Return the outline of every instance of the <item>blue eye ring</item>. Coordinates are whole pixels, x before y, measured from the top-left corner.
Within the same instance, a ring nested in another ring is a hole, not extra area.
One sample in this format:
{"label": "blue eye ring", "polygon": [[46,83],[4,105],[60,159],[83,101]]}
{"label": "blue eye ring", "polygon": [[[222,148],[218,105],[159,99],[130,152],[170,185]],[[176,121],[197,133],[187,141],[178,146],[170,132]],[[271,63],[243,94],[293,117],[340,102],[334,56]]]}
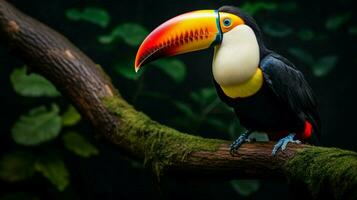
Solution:
{"label": "blue eye ring", "polygon": [[225,18],[223,21],[223,25],[226,27],[228,27],[232,25],[232,20],[229,18]]}

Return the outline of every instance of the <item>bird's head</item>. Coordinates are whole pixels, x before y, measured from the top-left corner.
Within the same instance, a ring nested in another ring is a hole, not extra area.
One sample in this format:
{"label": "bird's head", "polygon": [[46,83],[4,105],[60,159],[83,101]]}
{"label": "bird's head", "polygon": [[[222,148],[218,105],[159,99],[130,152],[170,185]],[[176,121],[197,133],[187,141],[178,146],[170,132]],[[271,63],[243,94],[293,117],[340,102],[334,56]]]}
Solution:
{"label": "bird's head", "polygon": [[171,56],[206,49],[210,47],[215,47],[215,53],[212,65],[214,78],[220,85],[229,86],[239,84],[248,80],[251,76],[255,74],[259,64],[259,58],[263,45],[259,45],[260,41],[260,31],[253,18],[252,18],[237,8],[230,6],[224,6],[216,10],[202,10],[194,11],[177,16],[165,22],[159,26],[148,35],[141,45],[137,53],[135,61],[135,71],[139,70],[141,66],[159,58]]}

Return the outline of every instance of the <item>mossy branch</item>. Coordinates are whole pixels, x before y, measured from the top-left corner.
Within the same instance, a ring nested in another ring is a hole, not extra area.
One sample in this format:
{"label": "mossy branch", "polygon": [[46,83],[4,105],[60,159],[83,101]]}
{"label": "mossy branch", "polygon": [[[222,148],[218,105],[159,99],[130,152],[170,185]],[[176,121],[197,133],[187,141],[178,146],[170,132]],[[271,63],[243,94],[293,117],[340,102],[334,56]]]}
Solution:
{"label": "mossy branch", "polygon": [[229,141],[208,139],[183,133],[153,121],[143,113],[137,111],[121,97],[99,65],[97,65],[63,36],[39,22],[20,12],[4,0],[0,0],[0,38],[14,54],[21,58],[35,71],[43,75],[55,84],[62,94],[69,98],[94,127],[99,132],[125,152],[137,159],[143,160],[158,174],[164,173],[174,175],[179,173],[182,177],[203,176],[214,178],[285,178],[293,185],[298,185],[299,194],[306,195],[311,198],[346,199],[357,199],[357,153],[334,148],[326,148],[292,144],[283,152],[278,153],[275,157],[271,156],[273,142],[243,144],[236,156],[231,156],[229,152]]}

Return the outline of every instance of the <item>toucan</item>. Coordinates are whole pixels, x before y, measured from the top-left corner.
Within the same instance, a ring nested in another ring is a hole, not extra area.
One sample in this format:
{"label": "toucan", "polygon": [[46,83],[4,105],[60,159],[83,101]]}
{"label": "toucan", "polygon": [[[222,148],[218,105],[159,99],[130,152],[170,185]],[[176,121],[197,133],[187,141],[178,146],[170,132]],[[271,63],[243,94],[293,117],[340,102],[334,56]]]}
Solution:
{"label": "toucan", "polygon": [[261,31],[254,19],[237,7],[231,6],[224,6],[216,10],[198,10],[179,15],[165,22],[152,31],[144,40],[138,50],[135,61],[135,69],[136,73],[143,65],[160,58],[214,47],[214,52],[212,64],[213,80],[217,93],[221,100],[229,106],[233,108],[242,126],[246,128],[245,132],[238,137],[230,146],[230,151],[232,155],[238,152],[238,148],[244,143],[250,140],[249,135],[255,131],[267,133],[270,139],[278,141],[273,148],[272,155],[276,155],[279,150],[283,152],[288,143],[301,143],[301,141],[308,141],[313,138],[318,139],[320,135],[320,118],[318,113],[316,96],[301,72],[287,59],[266,47],[263,40]]}

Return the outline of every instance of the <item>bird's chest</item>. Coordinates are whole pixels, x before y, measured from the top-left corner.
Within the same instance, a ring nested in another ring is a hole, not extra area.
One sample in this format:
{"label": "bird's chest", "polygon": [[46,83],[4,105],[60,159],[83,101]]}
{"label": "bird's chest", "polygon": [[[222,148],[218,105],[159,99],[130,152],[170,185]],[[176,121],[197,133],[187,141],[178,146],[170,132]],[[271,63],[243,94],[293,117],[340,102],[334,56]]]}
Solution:
{"label": "bird's chest", "polygon": [[219,85],[225,95],[229,97],[230,98],[246,98],[251,96],[255,94],[262,88],[263,82],[264,81],[263,74],[260,68],[257,68],[256,72],[247,80],[244,82],[228,86]]}
{"label": "bird's chest", "polygon": [[279,131],[283,130],[288,129],[294,124],[294,119],[292,119],[292,115],[289,110],[282,106],[280,102],[276,97],[271,91],[267,85],[263,84],[257,93],[249,97],[243,98],[237,98],[233,99],[231,104],[235,111],[242,125],[247,128],[260,131]]}
{"label": "bird's chest", "polygon": [[221,44],[215,47],[215,50],[212,65],[212,70],[215,81],[220,85],[226,94],[232,98],[247,96],[252,95],[252,91],[248,91],[251,87],[249,86],[255,86],[262,78],[262,74],[259,68],[258,69],[260,59],[259,52],[259,47],[254,32],[247,26],[242,25],[224,34],[224,36]]}

